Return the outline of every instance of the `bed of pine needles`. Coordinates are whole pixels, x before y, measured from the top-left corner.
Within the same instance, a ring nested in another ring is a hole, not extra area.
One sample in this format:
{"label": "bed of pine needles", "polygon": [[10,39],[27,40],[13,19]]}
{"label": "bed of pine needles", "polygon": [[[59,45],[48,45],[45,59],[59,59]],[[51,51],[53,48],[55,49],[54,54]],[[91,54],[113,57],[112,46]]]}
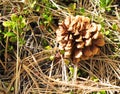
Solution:
{"label": "bed of pine needles", "polygon": [[[20,1],[14,0],[0,0],[0,94],[120,94],[120,7],[119,0],[113,0],[109,5],[105,5],[100,7],[100,1],[102,2],[102,0],[43,0],[24,0]],[[78,66],[74,66],[74,64],[69,60],[63,58],[61,53],[58,48],[58,44],[56,41],[56,34],[55,32],[58,27],[58,23],[63,20],[64,20],[65,16],[69,16],[70,15],[82,15],[90,18],[94,22],[101,24],[102,28],[101,32],[104,34],[105,42],[105,46],[101,48],[100,55],[92,57],[88,60],[83,60],[78,63]],[[14,14],[18,16],[22,16],[25,20],[25,24],[24,28],[17,27],[23,31],[18,34],[19,31],[16,33],[11,29],[3,24],[6,21],[10,21],[11,14]],[[9,31],[14,33],[15,36],[9,35]],[[11,39],[15,40],[14,43]],[[14,37],[17,38],[17,40],[14,39]]]}

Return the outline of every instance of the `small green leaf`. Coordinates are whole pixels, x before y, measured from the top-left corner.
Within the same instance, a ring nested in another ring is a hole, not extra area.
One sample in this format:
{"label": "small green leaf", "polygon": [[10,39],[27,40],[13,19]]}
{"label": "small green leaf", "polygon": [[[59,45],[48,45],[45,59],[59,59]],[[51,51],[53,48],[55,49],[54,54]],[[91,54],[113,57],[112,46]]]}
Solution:
{"label": "small green leaf", "polygon": [[114,0],[100,0],[100,7],[105,9],[106,11],[106,9],[109,10],[111,8],[107,9],[107,8],[112,2]]}
{"label": "small green leaf", "polygon": [[20,25],[21,25],[21,28],[24,28],[26,24],[25,19],[22,19],[22,21]]}
{"label": "small green leaf", "polygon": [[36,1],[35,1],[31,4],[31,8],[35,8],[34,7],[36,3]]}
{"label": "small green leaf", "polygon": [[97,78],[92,81],[97,82],[100,80]]}
{"label": "small green leaf", "polygon": [[52,16],[49,16],[47,20],[49,21],[47,22],[51,22],[52,18]]}
{"label": "small green leaf", "polygon": [[80,8],[80,11],[81,13],[85,13],[85,9],[84,8]]}
{"label": "small green leaf", "polygon": [[14,49],[13,46],[10,46],[8,47],[10,52],[11,51]]}
{"label": "small green leaf", "polygon": [[12,25],[11,21],[4,21],[3,24],[4,27],[10,27]]}
{"label": "small green leaf", "polygon": [[69,4],[70,9],[75,10],[76,8],[76,3],[73,3]]}
{"label": "small green leaf", "polygon": [[10,42],[16,42],[17,40],[17,38],[15,37],[10,37]]}
{"label": "small green leaf", "polygon": [[60,53],[63,54],[66,52],[64,50],[60,50]]}
{"label": "small green leaf", "polygon": [[5,32],[4,38],[7,37],[12,37],[16,35],[12,32],[7,32],[6,34]]}
{"label": "small green leaf", "polygon": [[43,16],[44,19],[48,19],[49,16],[48,15],[44,13]]}
{"label": "small green leaf", "polygon": [[113,24],[112,27],[113,30],[117,30],[118,28],[119,27],[115,24]]}
{"label": "small green leaf", "polygon": [[109,13],[111,10],[111,8],[110,7],[106,7],[106,9]]}
{"label": "small green leaf", "polygon": [[39,12],[40,10],[40,6],[36,6],[36,11]]}
{"label": "small green leaf", "polygon": [[2,33],[2,30],[0,28],[0,33]]}
{"label": "small green leaf", "polygon": [[69,68],[71,76],[72,75],[74,74],[74,68],[70,66]]}
{"label": "small green leaf", "polygon": [[20,15],[19,17],[19,21],[22,22],[23,17]]}
{"label": "small green leaf", "polygon": [[51,50],[53,48],[50,46],[46,46],[45,49],[47,50]]}
{"label": "small green leaf", "polygon": [[107,7],[106,6],[106,0],[100,0],[100,6],[103,8]]}
{"label": "small green leaf", "polygon": [[12,22],[13,21],[17,21],[18,18],[16,14],[12,14],[11,17]]}
{"label": "small green leaf", "polygon": [[99,92],[95,93],[98,94],[102,94]]}
{"label": "small green leaf", "polygon": [[12,93],[14,91],[14,87],[12,86],[10,90]]}
{"label": "small green leaf", "polygon": [[23,38],[19,38],[19,45],[22,46],[25,44],[25,40]]}
{"label": "small green leaf", "polygon": [[70,64],[70,61],[68,59],[64,59],[65,64],[68,65]]}
{"label": "small green leaf", "polygon": [[101,31],[104,35],[105,33],[106,32],[104,27],[103,28],[102,26]]}
{"label": "small green leaf", "polygon": [[102,16],[101,19],[102,19],[100,25],[101,23],[102,28],[106,27],[105,26],[104,18]]}
{"label": "small green leaf", "polygon": [[70,94],[74,94],[74,92],[72,91],[70,91]]}
{"label": "small green leaf", "polygon": [[91,77],[91,80],[95,82],[98,82],[99,80],[99,79],[95,77]]}
{"label": "small green leaf", "polygon": [[105,0],[106,2],[107,7],[112,1],[113,0]]}
{"label": "small green leaf", "polygon": [[11,21],[11,26],[13,30],[17,27],[17,23],[13,21]]}
{"label": "small green leaf", "polygon": [[54,56],[50,56],[50,59],[51,61],[54,60]]}
{"label": "small green leaf", "polygon": [[106,91],[104,90],[97,92],[97,94],[106,94]]}
{"label": "small green leaf", "polygon": [[73,5],[73,9],[74,11],[77,7],[76,3],[74,3]]}
{"label": "small green leaf", "polygon": [[110,33],[110,31],[108,29],[106,32],[105,30],[105,35],[109,35]]}
{"label": "small green leaf", "polygon": [[46,39],[42,39],[42,41],[41,45],[44,47],[45,47],[49,44],[48,43]]}

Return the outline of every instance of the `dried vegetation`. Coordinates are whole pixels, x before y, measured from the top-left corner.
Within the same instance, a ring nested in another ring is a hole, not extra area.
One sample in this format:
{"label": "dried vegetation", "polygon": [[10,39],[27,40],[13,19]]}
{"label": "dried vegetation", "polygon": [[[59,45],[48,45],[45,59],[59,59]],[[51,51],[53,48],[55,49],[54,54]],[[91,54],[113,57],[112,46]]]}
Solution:
{"label": "dried vegetation", "polygon": [[120,7],[119,0],[56,0],[23,0],[19,1],[15,0],[0,0],[0,94],[119,94],[120,92]]}

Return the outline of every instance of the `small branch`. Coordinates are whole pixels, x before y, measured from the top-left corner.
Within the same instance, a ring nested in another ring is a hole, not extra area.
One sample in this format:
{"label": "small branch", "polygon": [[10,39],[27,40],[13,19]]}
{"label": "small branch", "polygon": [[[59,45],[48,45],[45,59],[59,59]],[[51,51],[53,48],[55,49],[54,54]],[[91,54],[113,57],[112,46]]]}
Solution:
{"label": "small branch", "polygon": [[74,72],[73,76],[72,83],[75,83],[77,79],[77,75],[78,65],[76,63],[74,66]]}
{"label": "small branch", "polygon": [[66,81],[68,81],[67,76],[65,63],[61,54],[62,64],[62,81],[68,82]]}

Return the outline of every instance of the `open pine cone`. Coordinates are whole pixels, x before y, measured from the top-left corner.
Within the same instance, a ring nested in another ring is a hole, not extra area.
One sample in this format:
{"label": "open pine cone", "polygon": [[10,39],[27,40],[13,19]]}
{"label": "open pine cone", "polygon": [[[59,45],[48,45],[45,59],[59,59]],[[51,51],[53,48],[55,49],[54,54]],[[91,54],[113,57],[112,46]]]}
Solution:
{"label": "open pine cone", "polygon": [[99,53],[101,45],[102,46],[104,46],[105,43],[104,38],[102,34],[102,33],[99,32],[101,28],[102,27],[98,24],[91,22],[93,23],[91,23],[89,18],[87,17],[77,15],[76,17],[70,16],[66,17],[66,19],[60,23],[59,22],[59,27],[56,31],[57,39],[58,44],[59,42],[59,48],[60,50],[64,50],[65,51],[64,54],[64,58],[72,58],[70,59],[74,62],[72,63],[77,63],[81,60],[86,60],[95,55]]}

